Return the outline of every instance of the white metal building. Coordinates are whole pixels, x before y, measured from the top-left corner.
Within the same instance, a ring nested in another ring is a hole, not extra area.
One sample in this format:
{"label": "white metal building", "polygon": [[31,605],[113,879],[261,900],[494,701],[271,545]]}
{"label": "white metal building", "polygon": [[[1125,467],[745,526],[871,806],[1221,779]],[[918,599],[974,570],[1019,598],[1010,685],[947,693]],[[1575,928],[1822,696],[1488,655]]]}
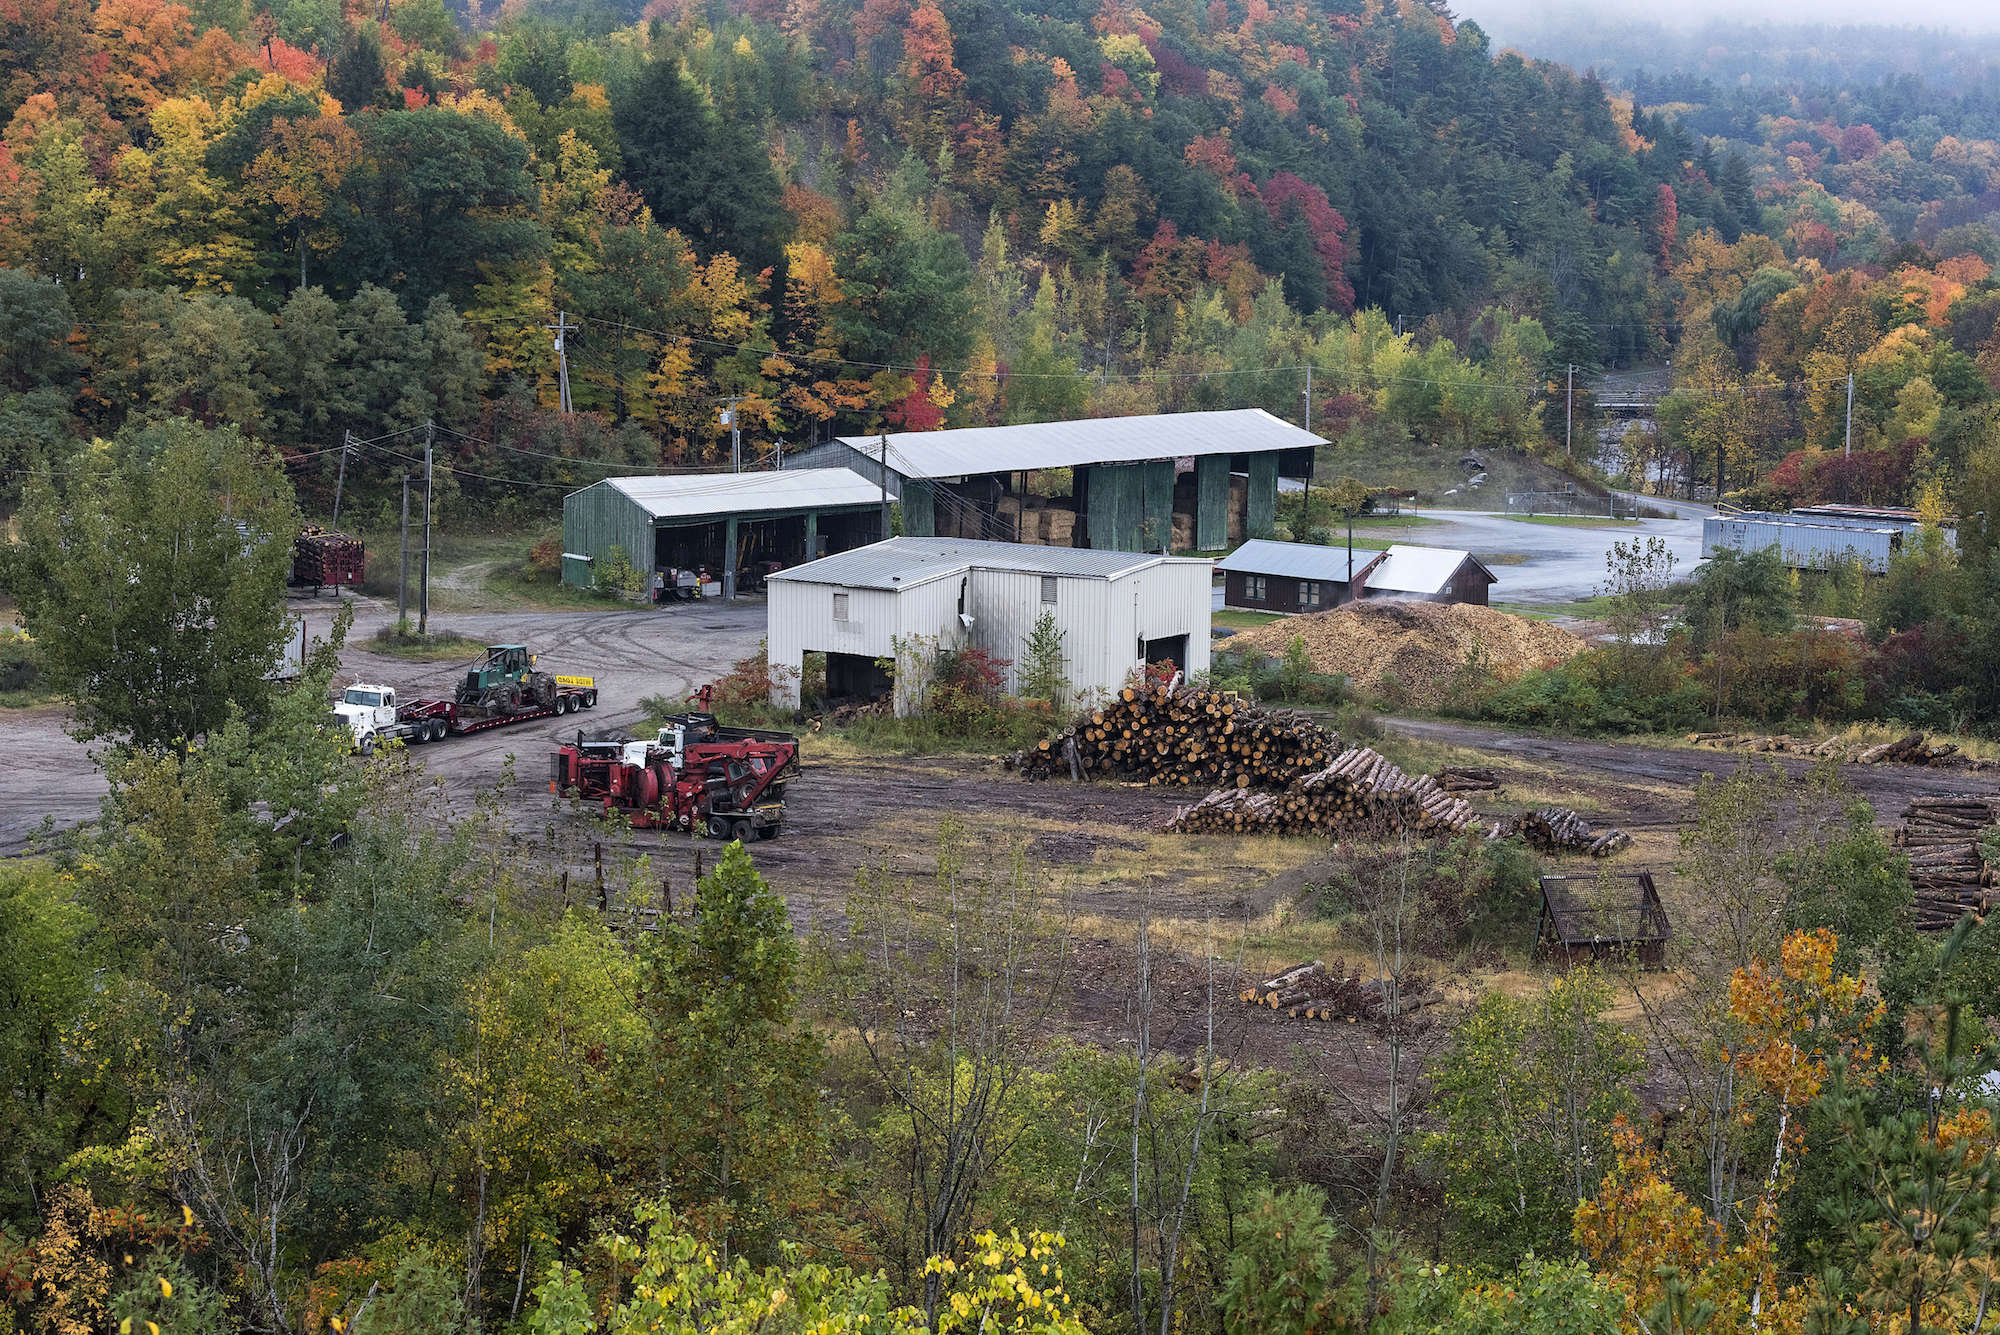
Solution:
{"label": "white metal building", "polygon": [[[894,693],[896,711],[905,715],[916,709],[927,686],[926,661],[935,648],[979,648],[1009,662],[1004,689],[1018,691],[1017,667],[1030,632],[1044,610],[1052,612],[1064,638],[1071,697],[1085,700],[1115,691],[1144,663],[1169,661],[1191,674],[1208,670],[1212,563],[1206,559],[1078,549],[1041,548],[964,539],[899,537],[772,574],[768,584],[768,647],[774,706],[797,708],[804,656],[818,651],[828,656],[828,691],[837,697]],[[894,662],[893,683],[877,662]]]}

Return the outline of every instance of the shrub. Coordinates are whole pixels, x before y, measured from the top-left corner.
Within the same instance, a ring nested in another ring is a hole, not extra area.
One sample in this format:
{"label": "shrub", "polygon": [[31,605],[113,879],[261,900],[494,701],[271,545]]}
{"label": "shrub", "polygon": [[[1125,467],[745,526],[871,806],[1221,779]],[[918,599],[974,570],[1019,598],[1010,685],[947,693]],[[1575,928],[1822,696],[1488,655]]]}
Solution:
{"label": "shrub", "polygon": [[1708,702],[1695,669],[1677,655],[1659,655],[1647,671],[1623,671],[1623,657],[1597,648],[1553,668],[1529,671],[1493,692],[1478,707],[1477,716],[1514,726],[1547,727],[1580,733],[1615,734],[1649,731],[1678,732],[1700,725]]}
{"label": "shrub", "polygon": [[594,583],[598,590],[620,596],[636,594],[645,588],[645,574],[633,565],[623,547],[614,544],[606,549],[596,562]]}
{"label": "shrub", "polygon": [[8,635],[0,639],[0,692],[25,691],[34,689],[40,681],[40,668],[33,641],[24,635]]}
{"label": "shrub", "polygon": [[561,533],[550,533],[543,536],[533,543],[529,551],[527,563],[529,571],[536,575],[544,577],[560,577],[563,546]]}

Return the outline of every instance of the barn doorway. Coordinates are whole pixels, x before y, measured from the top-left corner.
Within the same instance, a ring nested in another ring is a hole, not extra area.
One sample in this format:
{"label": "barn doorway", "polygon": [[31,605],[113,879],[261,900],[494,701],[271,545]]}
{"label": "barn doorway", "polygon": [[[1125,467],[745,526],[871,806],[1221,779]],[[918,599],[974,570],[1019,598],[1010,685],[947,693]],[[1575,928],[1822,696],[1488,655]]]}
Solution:
{"label": "barn doorway", "polygon": [[1145,661],[1149,664],[1170,664],[1176,668],[1185,669],[1187,662],[1188,636],[1182,635],[1150,639],[1145,642]]}

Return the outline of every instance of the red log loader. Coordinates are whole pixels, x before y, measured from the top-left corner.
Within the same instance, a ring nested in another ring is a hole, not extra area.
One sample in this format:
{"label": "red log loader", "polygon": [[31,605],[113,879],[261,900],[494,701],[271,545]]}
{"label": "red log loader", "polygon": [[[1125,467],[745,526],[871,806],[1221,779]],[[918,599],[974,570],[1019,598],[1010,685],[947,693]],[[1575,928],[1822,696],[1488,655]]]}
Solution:
{"label": "red log loader", "polygon": [[654,739],[586,738],[580,731],[575,742],[561,745],[554,758],[551,793],[574,795],[626,814],[634,828],[668,828],[745,842],[776,838],[782,829],[786,785],[799,773],[799,742],[792,734],[722,727],[711,713],[689,713],[670,717]]}

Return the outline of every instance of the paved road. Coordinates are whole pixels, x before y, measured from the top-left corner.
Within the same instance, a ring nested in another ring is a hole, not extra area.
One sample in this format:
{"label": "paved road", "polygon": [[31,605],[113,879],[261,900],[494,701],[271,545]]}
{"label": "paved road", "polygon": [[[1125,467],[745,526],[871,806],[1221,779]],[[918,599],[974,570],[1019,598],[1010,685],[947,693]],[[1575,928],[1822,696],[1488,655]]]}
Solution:
{"label": "paved road", "polygon": [[1676,573],[1686,574],[1702,559],[1700,518],[1696,516],[1644,520],[1603,528],[1533,523],[1500,513],[1439,510],[1417,511],[1440,522],[1412,529],[1408,540],[1426,545],[1466,549],[1477,555],[1508,556],[1510,562],[1492,566],[1498,581],[1490,591],[1491,602],[1542,604],[1567,602],[1595,594],[1606,580],[1606,558],[1614,542],[1641,536],[1663,537],[1676,559]]}
{"label": "paved road", "polygon": [[[676,699],[753,653],[765,632],[765,608],[761,601],[711,602],[652,609],[550,613],[453,614],[433,619],[433,627],[480,640],[526,642],[550,669],[596,677],[600,706],[584,719],[542,720],[447,741],[412,754],[444,777],[447,791],[456,801],[496,782],[508,755],[519,758],[518,770],[540,762],[558,736],[583,724],[594,730],[638,723],[640,698],[654,694]],[[66,735],[62,710],[49,708],[0,714],[0,744],[10,761],[0,768],[0,856],[22,853],[46,823],[60,829],[94,817],[107,786],[85,747]],[[465,663],[412,663],[351,648],[344,653],[336,688],[358,678],[391,683],[411,696],[448,694]],[[362,598],[349,642],[357,642],[394,619],[393,608]],[[294,601],[314,635],[325,635],[336,611],[331,599]]]}

